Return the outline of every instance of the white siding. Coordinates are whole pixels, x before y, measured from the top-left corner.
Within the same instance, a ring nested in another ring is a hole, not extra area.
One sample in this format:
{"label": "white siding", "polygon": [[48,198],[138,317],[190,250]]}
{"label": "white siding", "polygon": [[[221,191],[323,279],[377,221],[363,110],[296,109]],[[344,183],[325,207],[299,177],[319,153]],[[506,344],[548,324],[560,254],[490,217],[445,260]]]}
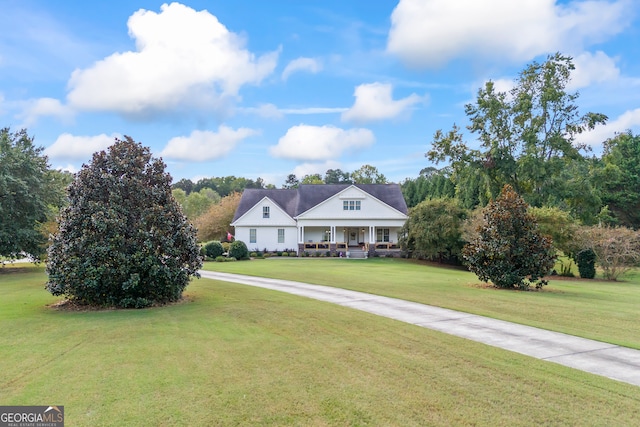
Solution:
{"label": "white siding", "polygon": [[[297,219],[292,218],[268,197],[264,198],[232,224],[235,228],[235,239],[245,241],[250,251],[266,249],[270,251],[289,249],[297,250],[298,243],[325,242],[330,236],[325,231],[333,229],[335,233],[333,242],[344,242],[349,239],[344,235],[357,229],[358,241],[374,243],[376,236],[375,229],[387,227],[390,231],[390,242],[398,243],[398,230],[405,224],[407,216],[355,186],[351,186],[325,201],[303,213]],[[343,210],[343,201],[359,201],[360,210]],[[278,229],[285,229],[285,243],[278,243]],[[250,243],[250,229],[256,229],[256,243]],[[264,206],[269,207],[269,218],[263,218]]]}
{"label": "white siding", "polygon": [[[270,199],[265,197],[240,218],[233,224],[236,227],[241,226],[267,226],[271,227],[278,226],[295,226],[295,220],[292,218]],[[263,218],[263,207],[269,206],[269,218]]]}
{"label": "white siding", "polygon": [[[267,250],[272,251],[288,249],[297,250],[298,245],[297,238],[297,227],[276,227],[236,226],[235,233],[235,239],[245,242],[250,252],[257,250],[262,250],[266,248]],[[284,243],[278,243],[278,229],[281,228],[285,230],[285,239]],[[256,229],[256,243],[250,243],[250,229],[252,228]]]}

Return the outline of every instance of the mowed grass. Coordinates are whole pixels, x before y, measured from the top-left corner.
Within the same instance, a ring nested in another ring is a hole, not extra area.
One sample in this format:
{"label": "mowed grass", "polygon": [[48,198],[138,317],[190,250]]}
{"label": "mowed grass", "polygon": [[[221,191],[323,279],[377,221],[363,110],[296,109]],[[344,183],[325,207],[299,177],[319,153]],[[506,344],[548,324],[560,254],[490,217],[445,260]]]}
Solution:
{"label": "mowed grass", "polygon": [[472,313],[634,348],[640,349],[640,275],[632,272],[620,282],[554,279],[541,291],[522,291],[500,290],[484,285],[474,274],[463,270],[436,266],[403,259],[374,258],[366,260],[330,259],[294,259],[279,258],[229,263],[207,262],[204,268],[209,270],[277,278],[326,285],[403,299]]}
{"label": "mowed grass", "polygon": [[0,405],[63,405],[69,426],[217,426],[256,425],[343,426],[347,425],[424,426],[636,425],[640,415],[640,388],[410,325],[350,309],[277,292],[204,279],[194,281],[187,289],[185,302],[162,308],[74,312],[56,310],[46,306],[58,300],[42,289],[45,278],[42,267],[0,271]]}

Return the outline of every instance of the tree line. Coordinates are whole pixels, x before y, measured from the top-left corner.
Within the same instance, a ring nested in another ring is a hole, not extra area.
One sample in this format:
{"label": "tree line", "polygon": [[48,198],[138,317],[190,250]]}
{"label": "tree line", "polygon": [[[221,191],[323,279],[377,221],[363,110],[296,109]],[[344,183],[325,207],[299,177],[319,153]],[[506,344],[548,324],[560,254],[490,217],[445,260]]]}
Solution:
{"label": "tree line", "polygon": [[[318,173],[305,175],[299,179],[295,174],[289,174],[280,188],[287,189],[296,188],[301,184],[349,184],[353,183],[368,184],[383,184],[388,183],[387,178],[374,166],[367,164],[352,172],[346,172],[339,169],[328,169],[324,175]],[[235,192],[241,192],[245,189],[273,189],[278,188],[273,184],[266,184],[263,179],[259,177],[255,180],[233,176],[227,176],[223,177],[217,177],[203,178],[194,183],[192,180],[183,178],[173,184],[171,188],[183,190],[187,197],[193,192],[200,192],[205,189],[213,190],[218,196],[223,197],[227,196]]]}

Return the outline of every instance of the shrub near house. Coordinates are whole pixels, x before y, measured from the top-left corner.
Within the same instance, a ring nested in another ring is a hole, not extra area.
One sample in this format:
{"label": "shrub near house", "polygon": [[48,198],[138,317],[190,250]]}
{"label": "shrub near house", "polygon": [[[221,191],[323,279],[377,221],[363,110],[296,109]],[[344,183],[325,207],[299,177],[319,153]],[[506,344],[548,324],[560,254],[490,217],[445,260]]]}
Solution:
{"label": "shrub near house", "polygon": [[204,249],[206,256],[212,259],[214,259],[219,256],[220,256],[224,253],[224,249],[220,241],[214,241],[206,244],[205,243]]}

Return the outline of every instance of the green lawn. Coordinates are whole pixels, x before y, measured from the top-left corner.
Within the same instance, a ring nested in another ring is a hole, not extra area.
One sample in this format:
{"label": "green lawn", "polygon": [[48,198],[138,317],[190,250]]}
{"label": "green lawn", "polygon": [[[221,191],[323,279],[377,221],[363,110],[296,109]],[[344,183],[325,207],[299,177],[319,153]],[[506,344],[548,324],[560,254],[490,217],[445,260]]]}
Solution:
{"label": "green lawn", "polygon": [[[359,311],[268,290],[203,279],[187,287],[187,301],[169,307],[140,310],[65,312],[46,307],[57,300],[43,290],[45,278],[42,268],[0,269],[0,368],[0,405],[64,405],[68,426],[272,425],[339,426],[348,425],[444,426],[457,425],[494,426],[567,425],[635,425],[640,417],[640,388]],[[394,271],[390,264],[374,262],[366,265]],[[443,271],[441,277],[456,277],[459,273]],[[259,263],[235,263],[246,269]],[[266,268],[281,261],[261,261]],[[353,264],[358,272],[366,266]]]}
{"label": "green lawn", "polygon": [[246,262],[224,263],[206,263],[205,269],[218,271],[287,279],[332,286],[409,300],[491,317],[640,349],[640,274],[630,274],[626,276],[627,281],[613,282],[557,279],[550,282],[543,291],[527,292],[500,290],[484,286],[474,274],[457,269],[437,267],[407,260],[377,258],[365,260],[330,259],[293,259],[279,258]]}

